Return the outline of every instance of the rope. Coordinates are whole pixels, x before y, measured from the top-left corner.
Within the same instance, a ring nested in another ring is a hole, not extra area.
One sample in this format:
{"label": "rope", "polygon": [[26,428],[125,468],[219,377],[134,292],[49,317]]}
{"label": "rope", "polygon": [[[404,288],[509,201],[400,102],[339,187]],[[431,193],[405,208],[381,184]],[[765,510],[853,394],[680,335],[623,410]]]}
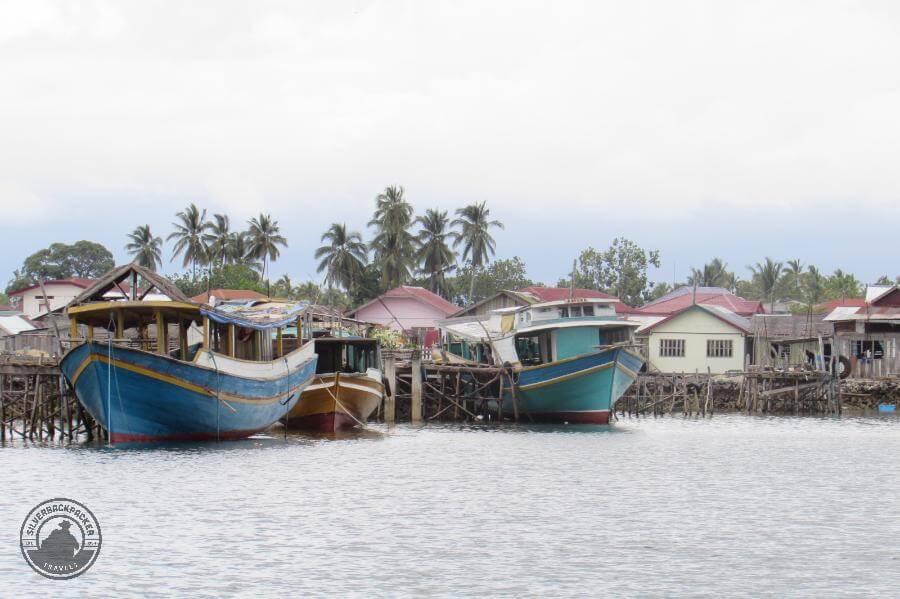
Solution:
{"label": "rope", "polygon": [[[330,390],[330,386],[326,386],[325,389],[338,406],[348,415],[359,425],[364,428],[368,428],[366,424],[362,422],[353,415],[338,399]],[[319,383],[325,384],[321,377],[317,377]]]}

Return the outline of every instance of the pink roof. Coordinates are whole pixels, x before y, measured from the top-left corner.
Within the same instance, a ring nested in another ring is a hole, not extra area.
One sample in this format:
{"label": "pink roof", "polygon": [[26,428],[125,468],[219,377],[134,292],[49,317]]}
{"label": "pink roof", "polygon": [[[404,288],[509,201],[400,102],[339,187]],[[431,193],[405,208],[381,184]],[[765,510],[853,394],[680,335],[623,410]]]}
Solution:
{"label": "pink roof", "polygon": [[[69,278],[65,279],[44,281],[44,286],[59,285],[73,285],[85,289],[94,284],[95,279],[79,278]],[[17,295],[36,288],[40,287],[38,283],[9,292],[8,295]]]}
{"label": "pink roof", "polygon": [[740,316],[751,316],[758,313],[765,313],[762,302],[755,300],[747,300],[726,291],[698,292],[695,299],[693,292],[688,288],[688,292],[672,293],[642,307],[634,309],[634,313],[653,315],[671,315],[682,311],[695,303],[722,307]]}
{"label": "pink roof", "polygon": [[[412,298],[432,306],[448,316],[457,312],[460,308],[430,291],[421,287],[409,286],[400,286],[384,293],[380,298]],[[354,314],[380,299],[376,298],[348,313]]]}

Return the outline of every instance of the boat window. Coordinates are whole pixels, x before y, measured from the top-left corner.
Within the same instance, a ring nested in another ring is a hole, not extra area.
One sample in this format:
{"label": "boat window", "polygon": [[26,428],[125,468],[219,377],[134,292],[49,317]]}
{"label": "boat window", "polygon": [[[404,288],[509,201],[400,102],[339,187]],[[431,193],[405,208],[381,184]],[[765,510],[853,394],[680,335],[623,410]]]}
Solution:
{"label": "boat window", "polygon": [[526,366],[537,365],[552,361],[550,354],[550,338],[548,332],[544,331],[536,334],[519,336],[515,337],[515,346],[517,355],[521,364]]}
{"label": "boat window", "polygon": [[585,306],[581,309],[583,310],[583,315],[586,316],[594,316],[594,307],[592,306]]}
{"label": "boat window", "polygon": [[569,317],[569,311],[568,307],[561,307],[559,313],[559,314],[561,318],[565,318]]}
{"label": "boat window", "polygon": [[570,313],[570,317],[579,317],[582,315],[580,306],[574,306],[569,309]]}
{"label": "boat window", "polygon": [[609,345],[626,342],[630,340],[629,328],[622,327],[613,329],[600,330],[600,341],[601,345]]}

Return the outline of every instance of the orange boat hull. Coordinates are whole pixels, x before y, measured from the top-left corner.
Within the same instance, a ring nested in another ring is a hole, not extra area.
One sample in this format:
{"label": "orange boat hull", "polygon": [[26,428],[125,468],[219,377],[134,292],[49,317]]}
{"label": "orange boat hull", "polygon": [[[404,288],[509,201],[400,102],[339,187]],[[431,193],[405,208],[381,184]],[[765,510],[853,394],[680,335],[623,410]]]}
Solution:
{"label": "orange boat hull", "polygon": [[337,373],[331,374],[315,375],[311,383],[303,392],[299,400],[285,420],[288,427],[327,432],[332,432],[363,425],[377,408],[383,396],[383,384],[369,375],[353,373]]}

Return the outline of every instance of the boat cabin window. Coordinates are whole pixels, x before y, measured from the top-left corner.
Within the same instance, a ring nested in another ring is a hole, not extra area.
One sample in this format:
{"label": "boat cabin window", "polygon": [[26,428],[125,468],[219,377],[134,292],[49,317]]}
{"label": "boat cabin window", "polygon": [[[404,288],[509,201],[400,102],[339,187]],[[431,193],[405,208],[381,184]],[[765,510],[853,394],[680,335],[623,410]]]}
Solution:
{"label": "boat cabin window", "polygon": [[531,335],[524,335],[515,337],[515,346],[517,355],[521,364],[526,366],[543,364],[552,361],[550,338],[548,330]]}
{"label": "boat cabin window", "polygon": [[314,347],[318,357],[316,370],[317,374],[325,374],[337,372],[354,373],[365,373],[368,368],[377,368],[376,343],[366,344],[343,343],[332,341],[317,340]]}
{"label": "boat cabin window", "polygon": [[583,316],[594,316],[594,307],[592,306],[584,306],[582,309],[583,313]]}
{"label": "boat cabin window", "polygon": [[630,339],[630,330],[624,326],[620,328],[608,329],[600,329],[600,345],[610,345],[628,342]]}

